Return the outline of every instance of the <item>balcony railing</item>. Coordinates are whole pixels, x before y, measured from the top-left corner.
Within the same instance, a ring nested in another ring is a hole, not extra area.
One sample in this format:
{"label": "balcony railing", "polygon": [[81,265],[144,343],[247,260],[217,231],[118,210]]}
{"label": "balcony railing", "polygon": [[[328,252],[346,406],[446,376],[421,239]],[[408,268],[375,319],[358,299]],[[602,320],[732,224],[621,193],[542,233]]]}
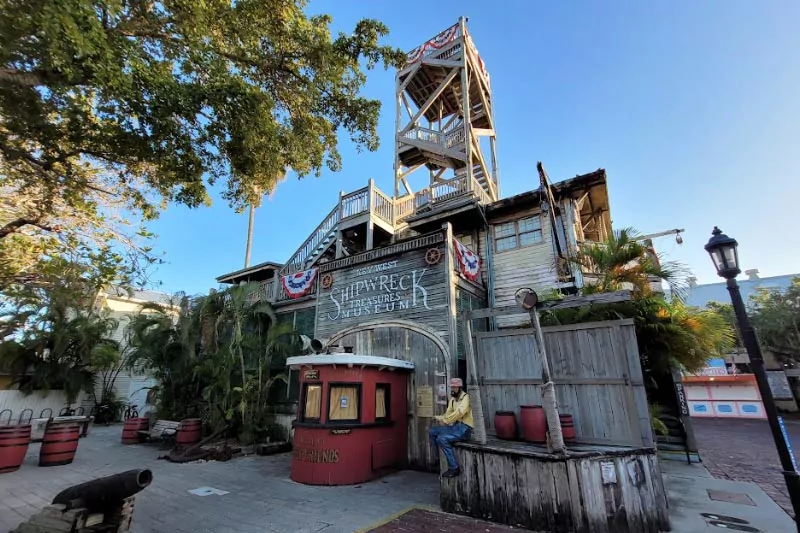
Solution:
{"label": "balcony railing", "polygon": [[466,136],[463,126],[444,132],[422,127],[416,127],[409,130],[402,135],[402,138],[412,140],[420,141],[448,149],[458,149],[464,145]]}

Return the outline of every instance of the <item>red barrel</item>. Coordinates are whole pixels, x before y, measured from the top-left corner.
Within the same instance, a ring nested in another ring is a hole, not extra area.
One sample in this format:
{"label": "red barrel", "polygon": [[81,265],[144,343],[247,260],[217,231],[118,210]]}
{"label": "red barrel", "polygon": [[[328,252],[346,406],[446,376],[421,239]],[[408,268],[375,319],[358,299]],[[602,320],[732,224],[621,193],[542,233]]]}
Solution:
{"label": "red barrel", "polygon": [[562,431],[562,435],[565,442],[574,442],[576,438],[576,434],[575,429],[573,416],[570,414],[559,414],[560,423]]}
{"label": "red barrel", "polygon": [[20,425],[14,425],[0,426],[0,473],[6,473],[15,471],[21,466],[27,451],[31,436],[31,424],[22,424]]}
{"label": "red barrel", "polygon": [[521,405],[521,428],[522,438],[527,441],[537,443],[546,443],[547,426],[546,417],[542,406],[538,405]]}
{"label": "red barrel", "polygon": [[512,411],[496,411],[494,419],[494,424],[496,435],[499,439],[509,440],[513,440],[517,438],[517,425],[515,413]]}
{"label": "red barrel", "polygon": [[122,444],[137,444],[141,442],[141,439],[137,431],[147,430],[149,426],[149,418],[131,418],[126,420],[123,427],[122,436]]}
{"label": "red barrel", "polygon": [[72,463],[77,449],[81,430],[81,424],[76,422],[69,421],[59,422],[55,422],[51,420],[48,424],[43,437],[40,453],[39,466],[53,466],[64,465]]}
{"label": "red barrel", "polygon": [[192,445],[200,441],[202,429],[202,423],[201,419],[195,418],[182,420],[177,431],[176,439],[176,443],[179,447]]}

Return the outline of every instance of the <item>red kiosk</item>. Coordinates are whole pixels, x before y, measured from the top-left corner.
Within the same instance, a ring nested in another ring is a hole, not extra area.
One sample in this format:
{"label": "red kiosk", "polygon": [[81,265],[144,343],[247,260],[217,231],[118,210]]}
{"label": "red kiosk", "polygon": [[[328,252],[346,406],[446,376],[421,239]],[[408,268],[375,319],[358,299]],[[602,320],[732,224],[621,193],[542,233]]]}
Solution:
{"label": "red kiosk", "polygon": [[294,443],[291,479],[300,483],[314,485],[345,485],[365,482],[404,467],[407,461],[407,398],[408,378],[414,367],[413,363],[393,358],[338,353],[289,357],[286,366],[300,371],[301,394],[297,419],[294,423]]}

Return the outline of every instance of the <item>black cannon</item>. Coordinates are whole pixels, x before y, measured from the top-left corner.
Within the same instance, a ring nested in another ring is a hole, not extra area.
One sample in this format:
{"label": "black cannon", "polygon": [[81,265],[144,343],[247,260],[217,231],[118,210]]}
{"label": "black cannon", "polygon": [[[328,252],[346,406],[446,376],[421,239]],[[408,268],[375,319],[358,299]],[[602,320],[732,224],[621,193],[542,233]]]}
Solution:
{"label": "black cannon", "polygon": [[77,508],[85,508],[90,511],[101,511],[121,505],[123,501],[141,491],[149,485],[153,478],[152,471],[148,469],[135,469],[89,481],[66,489],[55,496],[52,503],[66,505],[66,510]]}
{"label": "black cannon", "polygon": [[150,469],[135,469],[86,482],[67,489],[55,496],[53,502],[21,524],[11,533],[28,533],[32,531],[98,531],[118,533],[130,531],[135,499],[134,495],[141,491],[151,483],[153,476]]}

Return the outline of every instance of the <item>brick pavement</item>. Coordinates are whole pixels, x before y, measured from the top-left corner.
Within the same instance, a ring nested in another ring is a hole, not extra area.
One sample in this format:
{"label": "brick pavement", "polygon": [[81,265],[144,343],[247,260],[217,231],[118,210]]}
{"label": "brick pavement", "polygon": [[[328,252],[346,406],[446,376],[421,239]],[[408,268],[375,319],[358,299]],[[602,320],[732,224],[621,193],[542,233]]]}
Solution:
{"label": "brick pavement", "polygon": [[[753,482],[758,485],[792,517],[793,513],[781,470],[780,463],[768,423],[764,420],[718,419],[692,418],[692,420],[703,464],[714,477],[739,481]],[[785,424],[789,438],[796,456],[800,451],[800,422],[796,420],[786,420]]]}
{"label": "brick pavement", "polygon": [[503,533],[516,530],[510,527],[474,519],[427,509],[412,509],[384,524],[367,531],[374,533],[423,532],[451,533]]}
{"label": "brick pavement", "polygon": [[[346,487],[314,487],[297,484],[289,479],[290,455],[286,454],[268,457],[245,457],[226,462],[204,462],[174,464],[156,459],[165,453],[150,445],[124,446],[120,444],[121,425],[108,428],[92,428],[88,437],[81,440],[75,461],[70,465],[44,468],[36,466],[40,444],[31,444],[24,466],[16,472],[0,475],[0,531],[9,531],[50,502],[55,495],[65,488],[87,480],[133,468],[150,468],[154,474],[153,483],[136,497],[133,527],[134,533],[233,532],[299,532],[350,533],[370,526],[411,506],[438,506],[438,478],[434,475],[409,471],[400,472],[370,483]],[[195,496],[187,491],[200,487],[211,487],[229,492],[223,495]]]}

